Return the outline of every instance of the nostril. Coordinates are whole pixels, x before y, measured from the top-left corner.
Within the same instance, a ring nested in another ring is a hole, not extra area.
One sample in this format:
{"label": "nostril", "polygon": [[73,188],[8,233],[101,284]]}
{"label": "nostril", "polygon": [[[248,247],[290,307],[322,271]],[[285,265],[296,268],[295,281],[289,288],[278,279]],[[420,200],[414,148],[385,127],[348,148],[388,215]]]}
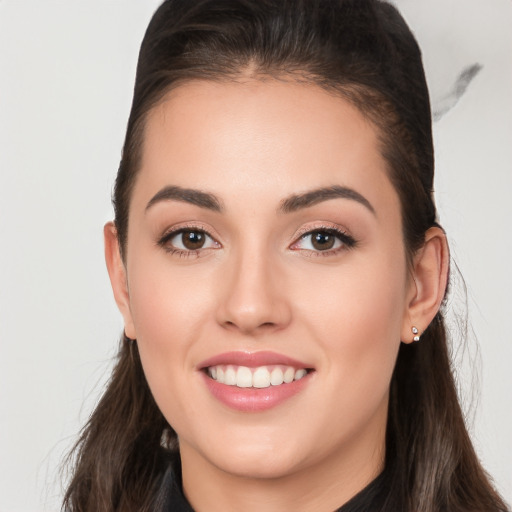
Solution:
{"label": "nostril", "polygon": [[273,322],[264,322],[260,324],[246,325],[242,324],[240,325],[233,321],[226,320],[223,325],[229,329],[235,329],[248,332],[253,331],[263,331],[273,329],[275,328],[277,324]]}
{"label": "nostril", "polygon": [[238,330],[238,328],[236,323],[232,321],[225,321],[222,326],[226,329],[229,330]]}

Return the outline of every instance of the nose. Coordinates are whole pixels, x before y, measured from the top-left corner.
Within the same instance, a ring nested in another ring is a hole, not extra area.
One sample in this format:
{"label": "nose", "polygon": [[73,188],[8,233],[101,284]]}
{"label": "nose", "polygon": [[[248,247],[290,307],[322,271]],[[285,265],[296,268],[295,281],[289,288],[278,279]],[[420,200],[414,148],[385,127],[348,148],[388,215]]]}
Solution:
{"label": "nose", "polygon": [[228,267],[221,286],[221,297],[217,312],[217,321],[224,328],[237,331],[247,335],[256,335],[280,330],[286,327],[291,321],[291,311],[290,304],[287,298],[287,289],[282,268],[267,254],[254,251],[250,254],[244,254],[226,263]]}

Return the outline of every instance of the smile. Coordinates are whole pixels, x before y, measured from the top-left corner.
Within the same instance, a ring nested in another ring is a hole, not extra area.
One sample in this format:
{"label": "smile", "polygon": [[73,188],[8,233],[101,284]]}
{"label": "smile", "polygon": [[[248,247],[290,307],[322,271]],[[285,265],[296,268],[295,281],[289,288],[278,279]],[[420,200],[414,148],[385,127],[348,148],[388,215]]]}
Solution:
{"label": "smile", "polygon": [[214,398],[230,408],[243,412],[262,412],[273,408],[287,401],[307,388],[315,371],[312,365],[291,358],[284,355],[266,351],[252,353],[240,351],[236,351],[217,355],[199,364],[197,368],[202,376],[206,387]]}
{"label": "smile", "polygon": [[273,386],[278,386],[300,380],[307,375],[308,371],[304,368],[296,369],[292,366],[277,365],[269,366],[261,366],[253,368],[245,366],[223,365],[215,365],[207,368],[207,374],[214,380],[219,383],[242,388],[257,388],[261,389]]}

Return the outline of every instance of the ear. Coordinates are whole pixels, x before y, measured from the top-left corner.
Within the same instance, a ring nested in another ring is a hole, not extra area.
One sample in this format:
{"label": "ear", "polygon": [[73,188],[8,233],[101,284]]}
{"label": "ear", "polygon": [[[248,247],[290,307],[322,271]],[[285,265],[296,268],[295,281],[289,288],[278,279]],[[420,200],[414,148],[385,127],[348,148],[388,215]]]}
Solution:
{"label": "ear", "polygon": [[449,264],[449,251],[445,233],[440,227],[432,227],[426,232],[424,245],[414,257],[412,270],[409,282],[401,335],[402,342],[411,343],[415,335],[412,331],[413,326],[417,328],[419,337],[423,333],[434,318],[440,307],[444,297],[447,285]]}
{"label": "ear", "polygon": [[130,308],[130,302],[127,279],[126,269],[123,261],[121,257],[116,227],[113,222],[108,222],[104,227],[104,234],[105,256],[107,268],[113,291],[115,300],[124,320],[124,327],[126,336],[132,339],[136,339],[136,335]]}

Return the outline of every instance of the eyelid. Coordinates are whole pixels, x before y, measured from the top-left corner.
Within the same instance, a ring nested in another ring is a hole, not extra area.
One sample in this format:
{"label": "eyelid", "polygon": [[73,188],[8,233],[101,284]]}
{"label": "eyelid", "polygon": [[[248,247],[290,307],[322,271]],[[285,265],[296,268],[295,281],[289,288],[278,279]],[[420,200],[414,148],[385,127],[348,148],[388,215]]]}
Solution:
{"label": "eyelid", "polygon": [[[181,223],[172,226],[166,229],[157,239],[156,244],[170,253],[185,257],[190,256],[199,256],[200,253],[204,253],[213,249],[221,248],[222,244],[218,240],[218,236],[212,233],[214,230],[206,226],[199,222],[189,222]],[[216,247],[210,247],[194,249],[181,249],[177,247],[166,247],[166,244],[173,238],[186,231],[195,231],[204,233],[208,237],[218,246]]]}
{"label": "eyelid", "polygon": [[318,231],[333,231],[340,234],[348,237],[353,238],[349,231],[343,227],[337,224],[329,222],[324,221],[316,224],[310,224],[302,227],[297,231],[294,234],[292,238],[292,242],[297,241],[305,235]]}
{"label": "eyelid", "polygon": [[202,222],[186,221],[188,222],[179,223],[171,226],[165,229],[162,234],[158,238],[158,240],[168,239],[170,235],[171,236],[187,230],[194,231],[199,231],[203,232],[220,244],[219,240],[219,236],[214,229],[201,223]]}
{"label": "eyelid", "polygon": [[[335,254],[341,251],[350,249],[356,246],[358,242],[347,230],[336,224],[328,222],[323,222],[319,224],[309,225],[304,226],[294,234],[293,241],[290,246],[290,249],[314,254],[316,256],[327,256]],[[330,249],[326,249],[325,251],[295,248],[304,238],[317,232],[322,232],[322,231],[331,233],[341,241],[342,245],[341,247]]]}

